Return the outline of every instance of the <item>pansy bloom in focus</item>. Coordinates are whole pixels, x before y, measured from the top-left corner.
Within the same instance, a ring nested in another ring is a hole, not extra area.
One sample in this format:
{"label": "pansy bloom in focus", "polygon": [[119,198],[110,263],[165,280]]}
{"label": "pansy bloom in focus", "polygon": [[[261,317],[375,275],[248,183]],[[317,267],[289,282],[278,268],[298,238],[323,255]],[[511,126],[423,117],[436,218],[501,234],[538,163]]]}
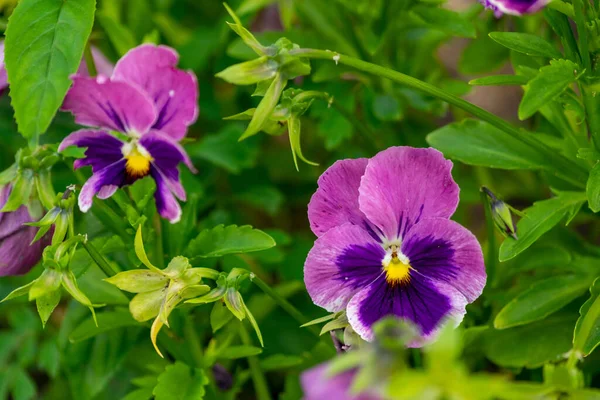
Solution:
{"label": "pansy bloom in focus", "polygon": [[409,321],[419,328],[421,335],[411,346],[420,346],[432,339],[442,323],[451,319],[459,323],[465,313],[465,306],[481,294],[485,284],[486,276],[481,248],[474,235],[457,223],[449,219],[459,203],[459,188],[451,176],[452,163],[435,149],[420,149],[408,147],[392,147],[369,159],[350,159],[336,162],[318,180],[318,189],[311,199],[308,210],[311,229],[318,237],[307,258],[304,269],[305,284],[313,302],[331,312],[346,311],[350,325],[364,340],[371,341],[373,337],[372,326],[383,317],[392,315]]}
{"label": "pansy bloom in focus", "polygon": [[494,11],[497,18],[505,14],[515,15],[519,16],[526,14],[537,12],[547,4],[548,4],[549,0],[479,0],[485,7]]}
{"label": "pansy bloom in focus", "polygon": [[[186,135],[187,127],[196,120],[198,109],[197,103],[198,93],[196,77],[193,73],[177,69],[178,55],[174,50],[164,46],[143,45],[131,50],[118,61],[111,77],[100,75],[94,78],[78,75],[72,76],[73,85],[67,94],[62,109],[74,113],[76,123],[101,129],[85,129],[74,132],[64,139],[58,150],[71,146],[86,147],[85,158],[74,161],[74,169],[90,165],[94,174],[84,185],[79,196],[79,207],[84,213],[91,207],[94,195],[102,199],[110,197],[118,189],[148,175],[156,182],[156,205],[160,215],[174,223],[180,219],[181,209],[175,197],[185,201],[186,195],[179,179],[178,165],[182,162],[193,170],[191,161],[179,143]],[[119,132],[118,136],[111,132]]]}

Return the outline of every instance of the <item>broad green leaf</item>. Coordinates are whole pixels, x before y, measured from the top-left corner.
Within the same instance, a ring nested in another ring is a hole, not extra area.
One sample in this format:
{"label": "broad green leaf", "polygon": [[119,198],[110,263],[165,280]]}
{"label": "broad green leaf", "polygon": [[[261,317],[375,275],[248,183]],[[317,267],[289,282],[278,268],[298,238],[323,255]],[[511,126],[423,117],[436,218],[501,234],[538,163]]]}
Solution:
{"label": "broad green leaf", "polygon": [[502,309],[497,315],[494,321],[494,327],[497,329],[504,329],[533,322],[544,318],[560,309],[584,293],[591,283],[589,277],[583,276],[572,276],[567,276],[551,277],[536,283],[527,290],[518,295],[506,305]]}
{"label": "broad green leaf", "polygon": [[262,353],[262,349],[257,347],[251,346],[242,345],[238,346],[230,346],[219,352],[218,357],[220,359],[233,359],[244,358],[258,355]]}
{"label": "broad green leaf", "polygon": [[594,213],[600,211],[600,163],[596,163],[590,172],[586,187],[586,192],[588,200],[589,207]]}
{"label": "broad green leaf", "polygon": [[429,134],[426,139],[429,144],[443,152],[445,156],[472,165],[503,169],[535,169],[547,167],[551,167],[545,157],[532,147],[516,139],[504,132],[482,121],[468,119],[447,125]]}
{"label": "broad green leaf", "polygon": [[476,32],[474,24],[466,18],[455,12],[447,9],[423,6],[416,6],[411,10],[415,14],[431,28],[433,29],[440,30],[451,35],[456,36],[472,38],[476,38]]}
{"label": "broad green leaf", "polygon": [[590,288],[590,297],[582,306],[580,310],[580,315],[575,327],[573,341],[573,350],[579,352],[584,356],[588,356],[600,343],[600,280],[598,278]]}
{"label": "broad green leaf", "polygon": [[495,75],[491,76],[488,76],[471,80],[469,83],[470,85],[479,86],[497,86],[520,85],[525,85],[529,80],[528,78],[518,75]]}
{"label": "broad green leaf", "polygon": [[102,333],[115,329],[131,326],[139,326],[136,320],[133,319],[130,312],[125,309],[118,309],[114,311],[101,312],[96,315],[98,323],[97,327],[94,320],[91,316],[85,320],[74,329],[69,336],[70,342],[74,343],[88,339]]}
{"label": "broad green leaf", "polygon": [[551,44],[537,35],[514,32],[492,32],[488,34],[494,41],[510,49],[527,55],[558,59],[562,57],[561,53]]}
{"label": "broad green leaf", "polygon": [[163,372],[158,376],[158,382],[153,391],[156,400],[202,400],[205,394],[205,390],[204,386],[209,382],[203,370],[198,368],[192,369],[185,364],[178,361],[171,365],[167,366]]}
{"label": "broad green leaf", "polygon": [[275,241],[267,234],[248,225],[239,227],[235,225],[226,226],[220,225],[214,228],[204,230],[194,239],[189,244],[186,253],[191,257],[219,257],[227,254],[242,253],[264,250],[272,247],[276,245]]}
{"label": "broad green leaf", "polygon": [[11,90],[10,95],[20,133],[28,139],[45,132],[62,102],[71,83],[69,76],[76,72],[81,61],[85,45],[92,29],[95,7],[95,0],[21,0],[9,19],[5,43],[5,61]]}
{"label": "broad green leaf", "polygon": [[571,215],[577,211],[586,200],[585,194],[577,192],[561,192],[556,197],[546,200],[537,202],[524,211],[525,215],[517,224],[517,229],[518,241],[510,237],[506,238],[500,247],[499,254],[499,258],[501,262],[508,260],[525,250],[541,237],[545,233],[551,229],[561,221],[566,215]]}
{"label": "broad green leaf", "polygon": [[539,72],[536,77],[530,80],[525,87],[525,93],[520,103],[518,113],[521,120],[527,119],[542,107],[547,104],[561,94],[574,82],[578,79],[582,72],[580,67],[571,61],[562,59],[550,61],[550,65],[540,68]]}
{"label": "broad green leaf", "polygon": [[496,364],[506,367],[521,367],[536,368],[547,362],[559,359],[571,348],[572,329],[576,319],[569,315],[560,315],[530,324],[503,330],[489,330],[484,333],[484,344],[483,348],[485,356]]}

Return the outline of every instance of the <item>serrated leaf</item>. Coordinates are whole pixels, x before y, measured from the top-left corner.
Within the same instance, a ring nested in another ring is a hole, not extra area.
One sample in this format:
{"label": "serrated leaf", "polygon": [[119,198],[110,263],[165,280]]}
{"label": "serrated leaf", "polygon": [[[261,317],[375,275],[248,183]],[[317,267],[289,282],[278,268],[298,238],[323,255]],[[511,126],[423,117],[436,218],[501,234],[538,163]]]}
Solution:
{"label": "serrated leaf", "polygon": [[499,254],[499,258],[501,262],[511,259],[529,247],[545,233],[551,229],[556,225],[567,215],[572,215],[574,210],[580,208],[582,203],[586,202],[586,197],[583,193],[575,192],[562,192],[557,196],[547,200],[537,202],[532,206],[524,211],[525,216],[521,218],[517,225],[517,230],[519,238],[516,240],[510,237],[506,238],[500,247]]}
{"label": "serrated leaf", "polygon": [[189,244],[186,253],[189,257],[219,257],[227,254],[242,253],[264,250],[275,246],[275,241],[267,234],[248,225],[239,227],[235,225],[226,226],[220,225],[214,228],[204,230],[194,239]]}
{"label": "serrated leaf", "polygon": [[426,139],[429,144],[442,152],[447,157],[458,160],[466,164],[480,166],[503,169],[525,169],[554,168],[547,160],[545,156],[532,147],[518,140],[504,132],[482,121],[466,119],[460,122],[449,124],[429,134]]}
{"label": "serrated leaf", "polygon": [[537,35],[515,32],[491,32],[488,36],[498,43],[510,49],[527,55],[558,59],[562,57],[561,53],[551,44]]}
{"label": "serrated leaf", "polygon": [[580,315],[575,327],[573,341],[573,350],[579,352],[584,356],[588,356],[600,343],[600,279],[596,279],[590,288],[590,298],[584,303],[580,309]]}
{"label": "serrated leaf", "polygon": [[518,113],[521,120],[527,119],[542,107],[557,97],[582,75],[581,67],[569,60],[551,60],[550,65],[540,68],[539,73],[532,79],[528,83],[525,87],[525,93],[520,103]]}
{"label": "serrated leaf", "polygon": [[158,377],[158,381],[153,391],[156,400],[202,400],[205,394],[205,390],[204,386],[209,382],[203,370],[198,368],[192,369],[185,364],[178,361],[171,365],[167,366],[163,372]]}
{"label": "serrated leaf", "polygon": [[527,290],[521,293],[507,304],[502,309],[497,315],[494,321],[494,327],[497,329],[504,329],[533,322],[544,318],[560,309],[584,293],[591,283],[589,277],[583,276],[572,276],[566,276],[552,277],[535,283]]}
{"label": "serrated leaf", "polygon": [[5,48],[5,61],[11,90],[10,95],[20,133],[28,139],[45,132],[62,102],[71,83],[69,76],[77,71],[81,61],[85,45],[92,29],[95,7],[95,0],[21,0],[10,17],[6,33]]}

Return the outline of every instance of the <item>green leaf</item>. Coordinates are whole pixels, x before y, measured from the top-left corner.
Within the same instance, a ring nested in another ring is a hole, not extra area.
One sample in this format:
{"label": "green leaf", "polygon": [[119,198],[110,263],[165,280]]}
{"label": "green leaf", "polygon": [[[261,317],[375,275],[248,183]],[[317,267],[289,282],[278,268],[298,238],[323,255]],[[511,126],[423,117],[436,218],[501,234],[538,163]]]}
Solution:
{"label": "green leaf", "polygon": [[575,327],[573,341],[573,350],[578,352],[587,357],[600,343],[600,279],[596,279],[590,288],[590,297],[582,306],[580,310],[580,315]]}
{"label": "green leaf", "polygon": [[120,23],[111,16],[104,13],[98,13],[97,18],[120,57],[122,56],[137,45],[137,42],[132,32],[125,26]]}
{"label": "green leaf", "polygon": [[114,311],[100,312],[96,316],[98,323],[97,327],[93,317],[89,317],[81,323],[73,330],[69,336],[69,342],[74,343],[79,342],[93,337],[99,334],[115,329],[131,326],[139,326],[136,320],[132,318],[131,314],[128,310],[118,309]]}
{"label": "green leaf", "polygon": [[220,359],[233,359],[244,358],[258,355],[262,353],[262,349],[257,347],[251,346],[242,345],[238,346],[230,346],[219,352],[218,357]]}
{"label": "green leaf", "polygon": [[496,364],[506,367],[521,367],[536,368],[547,362],[559,359],[571,348],[571,342],[574,319],[571,315],[554,317],[523,326],[502,330],[489,330],[484,333],[484,344],[483,348],[485,356]]}
{"label": "green leaf", "polygon": [[556,197],[546,200],[537,202],[532,206],[524,211],[525,216],[518,222],[517,227],[518,241],[510,237],[506,238],[500,247],[499,254],[500,261],[503,262],[512,258],[528,248],[544,234],[556,225],[566,216],[577,211],[586,200],[585,194],[577,192],[561,192]]}
{"label": "green leaf", "polygon": [[496,75],[492,76],[488,76],[471,80],[468,85],[481,86],[497,86],[520,85],[526,85],[529,79],[523,76],[517,75]]}
{"label": "green leaf", "polygon": [[61,297],[61,293],[60,290],[55,290],[36,298],[36,304],[39,316],[41,320],[44,327],[56,307],[60,301]]}
{"label": "green leaf", "polygon": [[589,207],[594,213],[600,211],[600,163],[596,163],[590,172],[586,187],[586,192],[588,200]]}
{"label": "green leaf", "polygon": [[303,363],[304,359],[299,356],[279,354],[275,354],[266,358],[260,362],[261,368],[265,371],[279,370],[296,367]]}
{"label": "green leaf", "polygon": [[497,70],[505,64],[509,57],[509,50],[493,41],[490,37],[485,34],[488,27],[484,26],[479,31],[476,39],[471,41],[463,51],[459,60],[458,67],[460,73],[464,75],[469,75],[487,73]]}
{"label": "green leaf", "polygon": [[6,33],[5,48],[5,61],[11,90],[10,95],[20,133],[28,139],[45,132],[62,102],[71,83],[69,76],[77,71],[81,61],[85,45],[92,29],[95,6],[95,0],[21,0],[10,17]]}
{"label": "green leaf", "polygon": [[525,87],[525,93],[520,103],[518,113],[521,120],[527,119],[542,107],[556,98],[581,76],[581,70],[578,65],[568,60],[551,60],[550,65],[540,68],[539,72],[536,77],[530,80]]}
{"label": "green leaf", "polygon": [[60,362],[61,356],[60,351],[56,342],[52,339],[47,339],[49,340],[44,341],[40,347],[38,355],[38,360],[37,364],[38,368],[45,372],[52,378],[56,378],[60,369]]}
{"label": "green leaf", "polygon": [[229,322],[233,318],[233,314],[229,310],[223,302],[215,302],[210,315],[210,321],[213,333],[215,333],[221,328]]}
{"label": "green leaf", "polygon": [[510,49],[527,55],[558,59],[562,57],[561,53],[551,44],[539,36],[525,33],[509,32],[492,32],[488,34],[494,41]]}
{"label": "green leaf", "polygon": [[198,368],[192,369],[185,364],[179,361],[166,367],[164,371],[158,376],[158,382],[153,391],[156,400],[202,400],[205,394],[205,390],[204,386],[209,382],[203,370]]}
{"label": "green leaf", "polygon": [[521,293],[507,304],[502,309],[497,315],[494,321],[494,327],[497,329],[504,329],[533,322],[544,318],[560,309],[584,293],[591,283],[588,276],[567,276],[551,277],[533,284],[529,289]]}
{"label": "green leaf", "polygon": [[239,227],[235,225],[226,226],[220,225],[214,228],[204,230],[194,239],[189,244],[186,253],[191,257],[219,257],[227,254],[242,253],[264,250],[272,247],[276,245],[275,241],[267,234],[248,225]]}
{"label": "green leaf", "polygon": [[141,223],[138,227],[134,241],[134,249],[137,256],[140,261],[149,269],[155,272],[163,273],[162,271],[153,265],[148,258],[145,251],[142,234],[142,226]]}
{"label": "green leaf", "polygon": [[286,80],[280,72],[274,78],[256,109],[248,126],[245,131],[239,139],[241,141],[256,134],[262,130],[278,103],[281,95],[287,83],[287,78]]}
{"label": "green leaf", "polygon": [[37,392],[35,383],[25,370],[18,368],[13,371],[11,378],[12,392],[14,400],[30,400],[35,398]]}
{"label": "green leaf", "polygon": [[465,120],[447,125],[429,134],[426,139],[429,144],[444,153],[445,156],[472,165],[503,169],[524,169],[553,168],[548,162],[545,157],[534,148],[518,140],[504,132],[482,121],[467,119]]}
{"label": "green leaf", "polygon": [[470,38],[476,38],[476,32],[474,24],[456,12],[441,8],[436,8],[424,6],[416,6],[411,10],[415,14],[431,28],[433,29],[440,30],[451,35]]}

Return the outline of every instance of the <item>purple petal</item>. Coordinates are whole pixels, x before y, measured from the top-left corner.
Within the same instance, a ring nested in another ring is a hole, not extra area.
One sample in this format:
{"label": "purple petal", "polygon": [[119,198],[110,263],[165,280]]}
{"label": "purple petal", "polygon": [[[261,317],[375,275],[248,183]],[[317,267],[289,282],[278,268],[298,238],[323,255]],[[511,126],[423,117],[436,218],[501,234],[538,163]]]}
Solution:
{"label": "purple petal", "polygon": [[154,123],[157,117],[156,110],[150,98],[135,86],[124,82],[116,82],[109,80],[104,76],[99,76],[95,78],[84,77],[75,75],[72,79],[74,83],[68,92],[61,110],[70,111],[75,115],[75,120],[78,124],[105,128],[126,133],[133,133],[139,135],[146,133]]}
{"label": "purple petal", "polygon": [[459,188],[451,176],[452,162],[445,159],[439,151],[431,148],[391,147],[379,153],[369,160],[359,188],[359,208],[366,216],[368,220],[380,229],[390,241],[403,237],[413,224],[424,218],[442,217],[447,219],[455,212],[459,199]]}
{"label": "purple petal", "polygon": [[467,302],[464,296],[448,285],[438,283],[417,273],[411,273],[410,283],[403,285],[399,284],[391,285],[386,281],[385,276],[381,276],[369,286],[363,289],[352,298],[347,307],[347,314],[350,325],[363,339],[369,341],[373,340],[373,333],[372,328],[375,323],[386,316],[395,316],[409,321],[417,326],[422,334],[420,338],[408,347],[419,347],[432,339],[443,323],[450,319],[460,322],[465,312],[464,308]]}
{"label": "purple petal", "polygon": [[[125,169],[126,159],[122,159],[94,173],[90,179],[83,186],[78,199],[79,207],[83,213],[87,211],[91,208],[93,202],[93,198],[97,193],[101,192],[101,197],[106,198],[108,193],[113,194],[112,186],[122,187],[127,183],[127,179]],[[110,188],[103,189],[106,185]]]}
{"label": "purple petal", "polygon": [[301,377],[301,383],[304,394],[304,400],[380,400],[384,397],[371,393],[363,393],[356,395],[349,394],[357,370],[349,370],[336,375],[330,376],[328,372],[328,363],[323,363],[304,372]]}
{"label": "purple petal", "polygon": [[[179,162],[183,162],[193,173],[197,172],[192,163],[187,153],[178,142],[168,135],[159,131],[153,130],[141,138],[140,141],[149,152],[155,151],[154,158],[172,159],[171,163],[177,160],[176,166]],[[168,155],[160,156],[160,153],[168,148]]]}
{"label": "purple petal", "polygon": [[322,174],[318,181],[318,189],[312,197],[308,206],[308,216],[311,228],[315,235],[319,237],[332,228],[347,223],[364,226],[366,218],[359,209],[358,200],[360,182],[368,162],[367,158],[349,159],[337,161]]}
{"label": "purple petal", "polygon": [[348,223],[333,228],[316,240],[314,245],[307,257],[304,268],[304,279],[307,290],[314,303],[331,312],[336,312],[344,309],[350,299],[357,291],[373,282],[382,272],[382,263],[385,253],[381,245],[373,239],[367,231],[358,226]]}
{"label": "purple petal", "polygon": [[516,15],[519,16],[524,14],[537,12],[549,2],[548,0],[539,0],[535,1],[529,0],[483,0],[482,3],[486,7],[496,11],[497,16],[504,14]]}
{"label": "purple petal", "polygon": [[87,147],[85,154],[85,158],[74,161],[74,170],[90,164],[94,173],[124,158],[121,149],[124,144],[122,141],[106,132],[101,130],[90,130],[84,129],[72,133],[65,138],[61,143],[58,150],[62,151],[70,146]]}
{"label": "purple petal", "polygon": [[136,84],[148,93],[154,101],[157,112],[157,118],[152,128],[165,132],[173,138],[179,140],[185,136],[188,126],[195,122],[198,112],[198,87],[196,77],[192,72],[182,71],[175,67],[178,61],[178,56],[176,52],[168,47],[146,44],[131,50],[118,62],[112,79]]}
{"label": "purple petal", "polygon": [[[94,62],[96,69],[98,75],[108,76],[112,75],[114,69],[114,65],[109,61],[99,49],[92,45],[91,51]],[[76,74],[84,76],[90,76],[85,59],[84,58],[81,63]]]}
{"label": "purple petal", "polygon": [[4,44],[4,40],[0,40],[0,92],[7,88],[8,86],[8,78],[6,69],[5,65]]}
{"label": "purple petal", "polygon": [[469,231],[456,222],[440,218],[422,220],[409,231],[402,245],[401,252],[409,258],[411,267],[419,273],[436,281],[444,282],[454,287],[468,299],[471,303],[480,296],[486,283],[486,274],[482,250],[475,236]]}
{"label": "purple petal", "polygon": [[167,219],[172,223],[177,223],[181,217],[181,209],[179,204],[171,191],[169,184],[163,175],[153,166],[152,167],[150,173],[156,183],[156,187],[155,198],[157,210],[162,217]]}

